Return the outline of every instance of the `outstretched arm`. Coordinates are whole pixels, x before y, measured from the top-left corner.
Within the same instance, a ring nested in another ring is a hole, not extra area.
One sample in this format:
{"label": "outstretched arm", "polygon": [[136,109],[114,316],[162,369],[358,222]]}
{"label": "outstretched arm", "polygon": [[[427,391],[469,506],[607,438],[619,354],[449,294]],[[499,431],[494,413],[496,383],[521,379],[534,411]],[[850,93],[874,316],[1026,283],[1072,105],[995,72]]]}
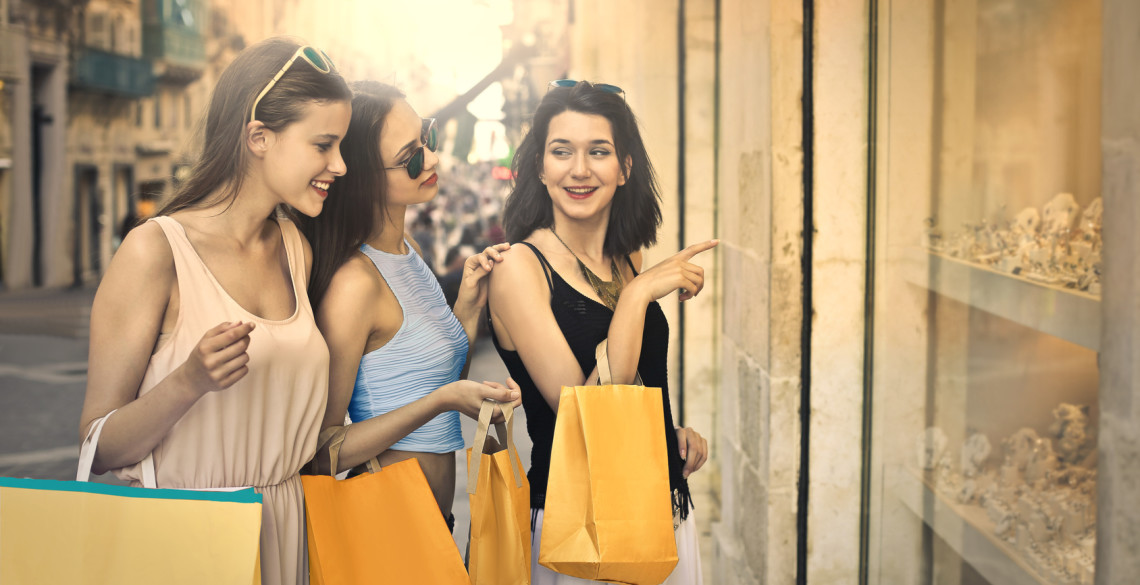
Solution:
{"label": "outstretched arm", "polygon": [[467,258],[464,265],[461,284],[455,306],[454,312],[467,334],[470,343],[474,342],[479,320],[488,297],[488,278],[497,263],[502,262],[502,253],[510,249],[509,242],[487,247],[482,251]]}
{"label": "outstretched arm", "polygon": [[[345,424],[345,417],[352,394],[360,361],[372,335],[388,340],[398,329],[401,321],[385,320],[384,315],[378,313],[378,297],[385,293],[374,274],[375,268],[358,261],[350,260],[336,272],[317,312],[318,325],[324,335],[330,351],[329,398],[321,430]],[[517,406],[519,399],[517,386],[507,387],[491,383],[482,384],[461,380],[442,387],[422,398],[388,413],[350,425],[341,448],[337,472],[352,468],[379,454],[442,412],[457,410],[473,418],[477,417],[483,397]],[[331,472],[326,448],[318,451],[317,468],[322,473]]]}

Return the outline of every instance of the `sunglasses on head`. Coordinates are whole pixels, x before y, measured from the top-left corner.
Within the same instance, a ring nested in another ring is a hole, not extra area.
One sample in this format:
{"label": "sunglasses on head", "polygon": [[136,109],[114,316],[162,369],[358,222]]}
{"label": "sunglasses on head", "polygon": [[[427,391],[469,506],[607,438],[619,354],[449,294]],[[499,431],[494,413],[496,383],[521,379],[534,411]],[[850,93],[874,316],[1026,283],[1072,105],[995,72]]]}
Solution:
{"label": "sunglasses on head", "polygon": [[308,45],[299,47],[292,56],[281,68],[258,95],[252,106],[250,121],[256,120],[256,108],[263,97],[269,92],[292,65],[300,58],[322,74],[327,74],[336,69],[334,63],[323,50]]}
{"label": "sunglasses on head", "polygon": [[425,159],[424,148],[435,152],[438,145],[438,132],[435,118],[426,118],[422,120],[421,135],[421,146],[414,150],[406,161],[393,167],[385,167],[385,170],[405,169],[411,179],[416,179],[423,172]]}
{"label": "sunglasses on head", "polygon": [[[623,89],[615,85],[600,83],[595,83],[585,82],[595,89],[620,96],[624,101],[625,97],[625,93]],[[572,88],[583,81],[570,79],[561,79],[549,82],[548,86],[548,90],[554,88]]]}

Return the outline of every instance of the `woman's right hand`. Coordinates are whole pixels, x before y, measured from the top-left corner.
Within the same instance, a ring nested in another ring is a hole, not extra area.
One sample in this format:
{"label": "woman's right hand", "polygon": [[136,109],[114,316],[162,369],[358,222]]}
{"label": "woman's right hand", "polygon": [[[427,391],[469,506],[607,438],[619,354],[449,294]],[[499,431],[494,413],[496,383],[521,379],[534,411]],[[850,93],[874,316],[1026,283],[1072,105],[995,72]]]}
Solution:
{"label": "woman's right hand", "polygon": [[191,388],[201,395],[211,392],[223,390],[231,386],[247,374],[249,357],[246,351],[250,342],[250,332],[256,327],[254,322],[226,322],[218,325],[206,332],[181,367],[182,373]]}
{"label": "woman's right hand", "polygon": [[[477,420],[484,399],[491,399],[499,403],[502,409],[509,408],[515,408],[521,404],[521,392],[519,387],[513,379],[508,378],[505,385],[487,381],[480,383],[469,380],[459,380],[442,387],[446,392],[446,404],[451,408],[447,410],[455,410],[473,419]],[[492,423],[502,422],[503,416],[501,412],[496,412],[492,419]]]}
{"label": "woman's right hand", "polygon": [[679,301],[685,301],[694,297],[703,289],[704,279],[704,272],[703,268],[691,262],[693,257],[717,246],[720,241],[715,239],[691,245],[642,273],[632,280],[627,287],[641,290],[646,296],[646,303],[662,298],[675,290],[680,290]]}

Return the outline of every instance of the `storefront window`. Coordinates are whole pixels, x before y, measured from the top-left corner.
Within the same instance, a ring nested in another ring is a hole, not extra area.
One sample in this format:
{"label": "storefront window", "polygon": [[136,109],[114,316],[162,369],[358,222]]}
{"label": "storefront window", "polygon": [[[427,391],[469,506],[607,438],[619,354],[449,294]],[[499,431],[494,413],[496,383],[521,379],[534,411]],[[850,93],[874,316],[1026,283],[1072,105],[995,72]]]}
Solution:
{"label": "storefront window", "polygon": [[1092,584],[1095,571],[1098,381],[1097,353],[1100,341],[1101,232],[1100,165],[1101,12],[1099,0],[986,0],[911,2],[879,2],[876,83],[876,155],[871,409],[870,506],[867,570],[870,584]]}

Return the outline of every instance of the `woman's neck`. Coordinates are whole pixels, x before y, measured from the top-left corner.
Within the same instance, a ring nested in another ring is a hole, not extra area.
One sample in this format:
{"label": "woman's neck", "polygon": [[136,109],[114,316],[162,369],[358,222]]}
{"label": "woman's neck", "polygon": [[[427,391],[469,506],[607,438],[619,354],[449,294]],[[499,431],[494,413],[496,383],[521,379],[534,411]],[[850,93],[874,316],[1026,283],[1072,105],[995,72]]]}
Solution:
{"label": "woman's neck", "polygon": [[232,239],[240,248],[254,243],[263,236],[266,220],[275,212],[276,204],[264,197],[259,197],[252,189],[244,188],[232,197],[223,197],[224,190],[205,198],[210,203],[202,207],[186,209],[180,212],[196,220],[196,228],[213,236],[226,239]]}
{"label": "woman's neck", "polygon": [[408,250],[404,240],[406,206],[395,205],[387,207],[387,213],[378,213],[378,221],[367,243],[373,248],[391,254],[406,254]]}
{"label": "woman's neck", "polygon": [[556,214],[552,230],[562,242],[580,257],[596,261],[600,263],[604,261],[604,247],[608,224],[608,215],[597,220],[571,220]]}

